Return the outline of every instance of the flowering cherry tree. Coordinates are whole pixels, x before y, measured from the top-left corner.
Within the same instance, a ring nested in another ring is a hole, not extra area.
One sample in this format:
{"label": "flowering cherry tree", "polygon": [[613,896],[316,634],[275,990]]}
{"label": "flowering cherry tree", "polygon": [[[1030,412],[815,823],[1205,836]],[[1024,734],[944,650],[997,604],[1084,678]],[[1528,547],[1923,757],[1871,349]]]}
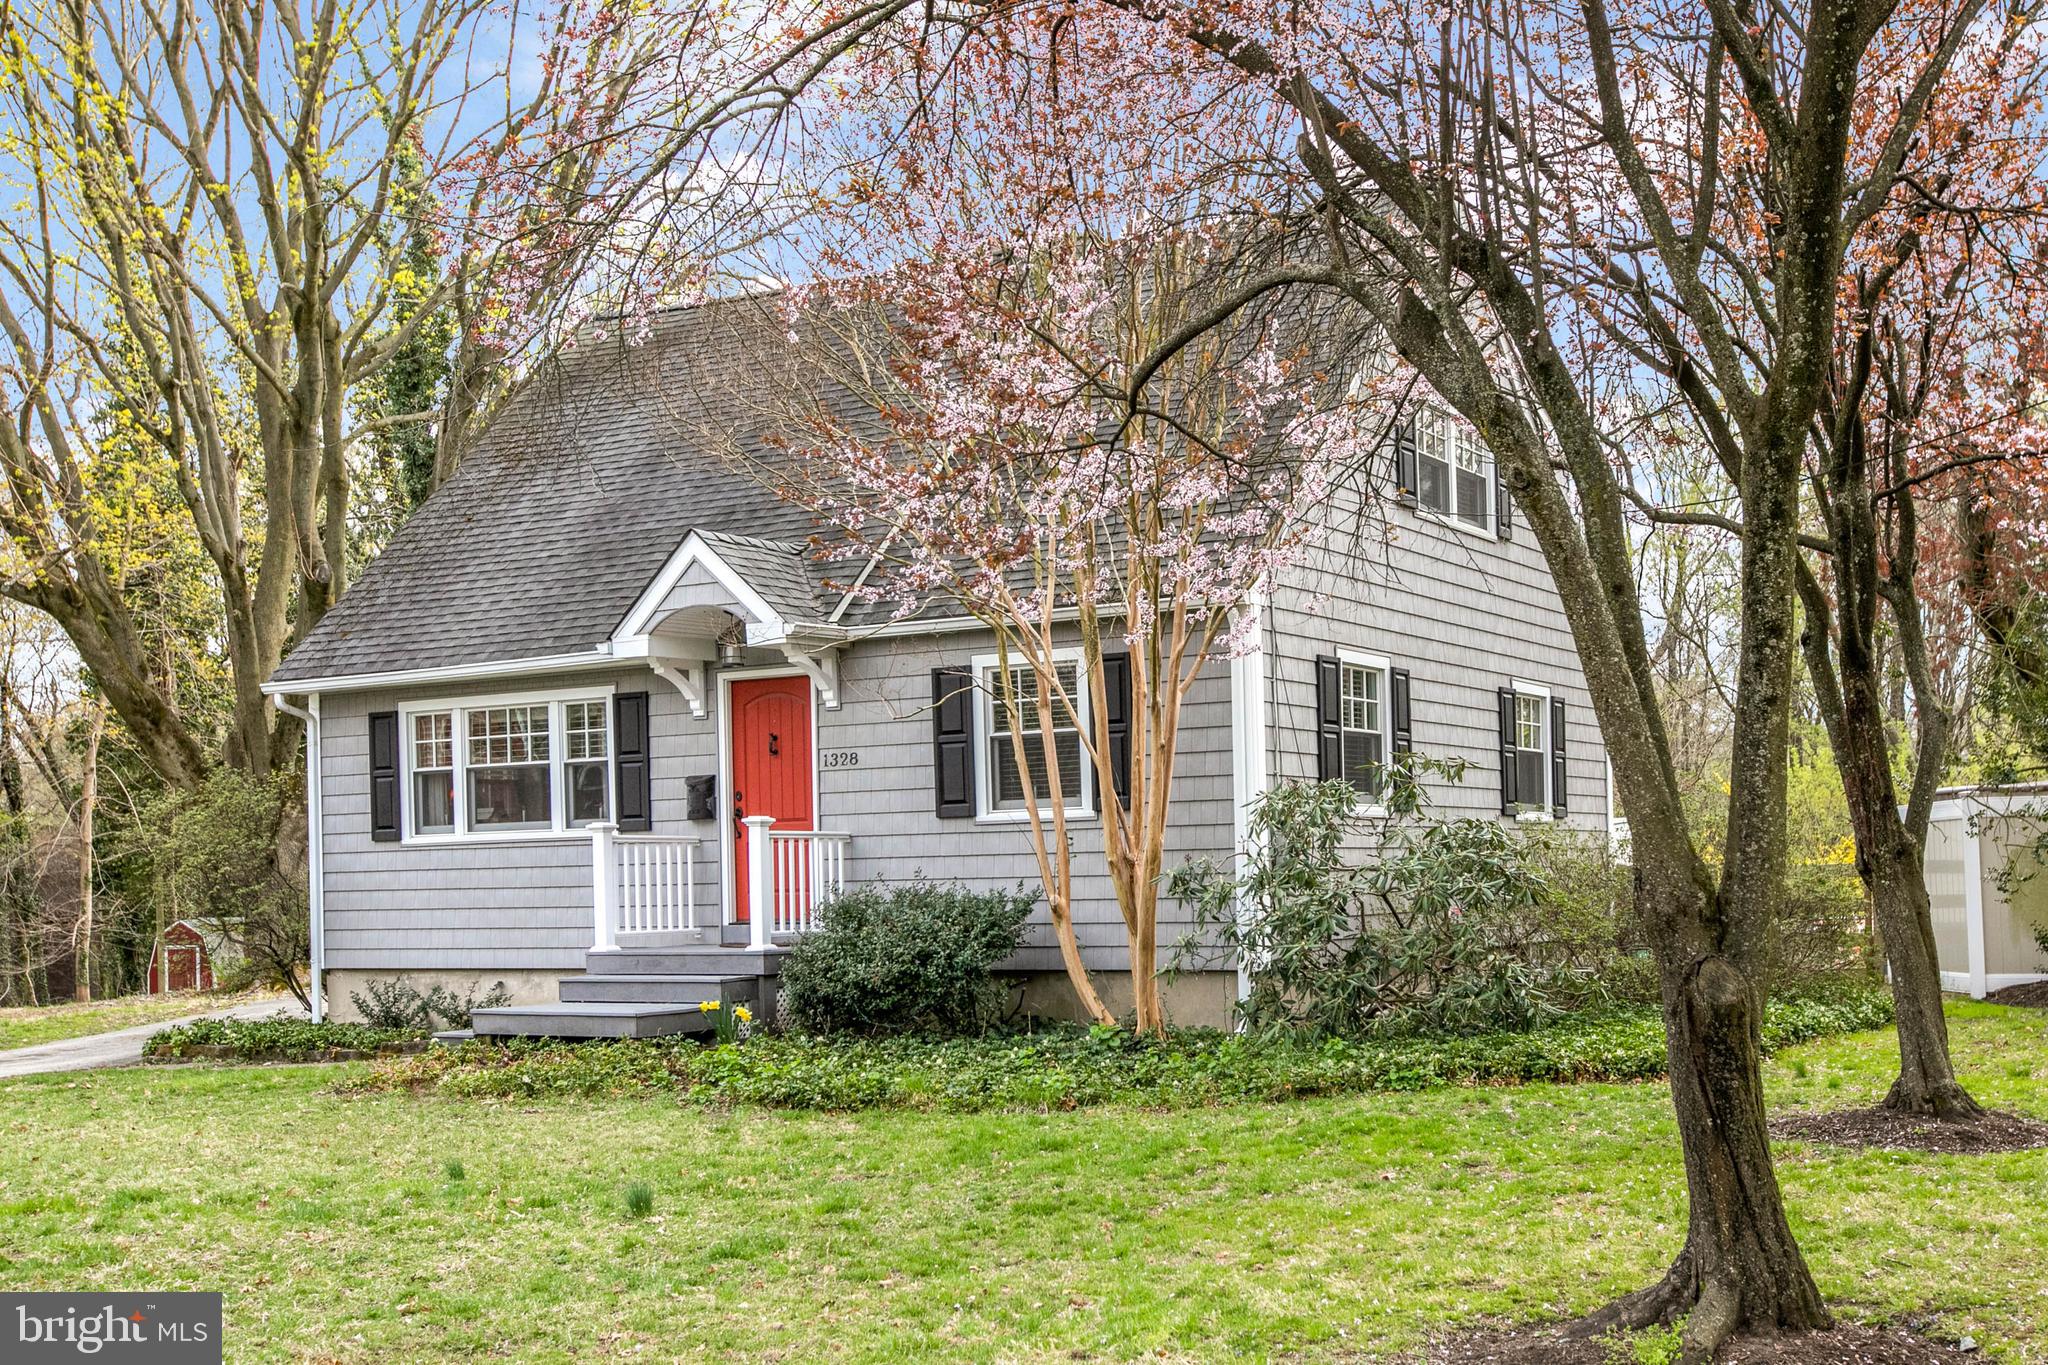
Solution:
{"label": "flowering cherry tree", "polygon": [[[1890,200],[1863,233],[1841,293],[1853,319],[1838,338],[1826,413],[1813,429],[1810,498],[1818,530],[1798,582],[1809,622],[1801,640],[1819,706],[1842,772],[1858,854],[1889,964],[1902,1063],[1886,1107],[1951,1120],[1972,1120],[1982,1111],[1956,1079],[1949,1053],[1924,860],[1930,817],[1953,747],[1958,645],[1965,644],[1970,602],[2039,586],[2048,570],[2039,492],[2048,480],[2048,414],[2037,391],[2042,366],[2037,320],[2048,303],[2048,278],[2032,244],[2048,217],[2036,183],[2048,145],[2037,89],[2043,33],[2009,24],[1978,35],[1946,97],[1930,112],[1906,169],[1915,188]],[[1902,798],[1882,665],[1887,622],[1913,697],[1913,727]]]}

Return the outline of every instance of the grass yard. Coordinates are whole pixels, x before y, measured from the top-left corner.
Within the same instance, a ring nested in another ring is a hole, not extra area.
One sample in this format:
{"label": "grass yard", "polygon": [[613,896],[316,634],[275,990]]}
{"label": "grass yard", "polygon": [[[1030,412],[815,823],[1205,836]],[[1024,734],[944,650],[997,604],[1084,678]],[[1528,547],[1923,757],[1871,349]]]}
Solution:
{"label": "grass yard", "polygon": [[[1442,1324],[1564,1316],[1648,1281],[1678,1247],[1682,1180],[1661,1085],[1463,1089],[1172,1112],[794,1114],[693,1109],[668,1100],[530,1102],[326,1094],[343,1067],[151,1068],[0,1083],[0,1285],[10,1289],[151,1287],[225,1290],[230,1360],[781,1359],[786,1361],[1370,1359],[1408,1347]],[[1968,1157],[1856,1152],[1786,1143],[1779,1156],[1796,1223],[1826,1294],[1853,1318],[1932,1314],[1940,1333],[1974,1335],[1995,1360],[2048,1362],[2048,1152]],[[2048,1012],[1963,1005],[1952,1012],[1959,1063],[1981,1099],[2048,1119]],[[1842,1107],[1879,1099],[1894,1063],[1890,1035],[1872,1032],[1789,1049],[1769,1066],[1775,1104]],[[651,1215],[628,1213],[633,1185],[652,1190]]]}
{"label": "grass yard", "polygon": [[207,994],[185,993],[159,996],[140,995],[83,1003],[68,1002],[46,1006],[0,1008],[0,1051],[97,1034],[199,1014],[260,998],[256,996],[230,997]]}

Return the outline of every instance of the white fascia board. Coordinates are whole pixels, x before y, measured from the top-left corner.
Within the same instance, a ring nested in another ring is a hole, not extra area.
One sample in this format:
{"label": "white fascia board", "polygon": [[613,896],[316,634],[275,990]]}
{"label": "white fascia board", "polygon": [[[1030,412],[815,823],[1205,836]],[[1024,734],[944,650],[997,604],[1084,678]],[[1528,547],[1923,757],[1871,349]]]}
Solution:
{"label": "white fascia board", "polygon": [[577,653],[371,673],[324,676],[299,680],[264,682],[260,689],[270,696],[315,695],[328,692],[359,691],[439,683],[473,681],[619,664],[620,656],[604,647]]}
{"label": "white fascia board", "polygon": [[612,635],[614,642],[645,636],[661,604],[691,566],[702,565],[756,621],[748,627],[750,643],[757,629],[763,631],[765,638],[781,639],[789,633],[780,616],[694,529],[687,536],[638,598]]}

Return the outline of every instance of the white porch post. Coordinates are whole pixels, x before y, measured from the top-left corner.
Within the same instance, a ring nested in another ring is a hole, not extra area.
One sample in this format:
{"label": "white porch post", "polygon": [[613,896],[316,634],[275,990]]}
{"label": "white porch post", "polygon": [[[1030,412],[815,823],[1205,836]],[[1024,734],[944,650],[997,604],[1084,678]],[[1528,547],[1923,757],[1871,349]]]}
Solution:
{"label": "white porch post", "polygon": [[775,819],[770,816],[756,815],[744,817],[742,822],[747,828],[747,866],[746,870],[750,924],[750,946],[758,950],[771,946],[772,922],[774,918],[771,832]]}
{"label": "white porch post", "polygon": [[593,880],[594,946],[599,952],[616,948],[619,917],[619,883],[617,846],[614,839],[617,828],[614,822],[600,821],[589,826],[592,839]]}

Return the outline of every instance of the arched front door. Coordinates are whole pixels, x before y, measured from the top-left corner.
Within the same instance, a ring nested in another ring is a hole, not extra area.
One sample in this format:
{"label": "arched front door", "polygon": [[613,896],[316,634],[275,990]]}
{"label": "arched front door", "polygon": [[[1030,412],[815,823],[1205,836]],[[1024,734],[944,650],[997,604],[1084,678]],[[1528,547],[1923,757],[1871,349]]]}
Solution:
{"label": "arched front door", "polygon": [[729,685],[732,809],[734,836],[734,919],[747,923],[750,913],[748,896],[749,836],[744,816],[773,816],[777,830],[814,830],[811,685],[808,677],[796,676],[734,679]]}

